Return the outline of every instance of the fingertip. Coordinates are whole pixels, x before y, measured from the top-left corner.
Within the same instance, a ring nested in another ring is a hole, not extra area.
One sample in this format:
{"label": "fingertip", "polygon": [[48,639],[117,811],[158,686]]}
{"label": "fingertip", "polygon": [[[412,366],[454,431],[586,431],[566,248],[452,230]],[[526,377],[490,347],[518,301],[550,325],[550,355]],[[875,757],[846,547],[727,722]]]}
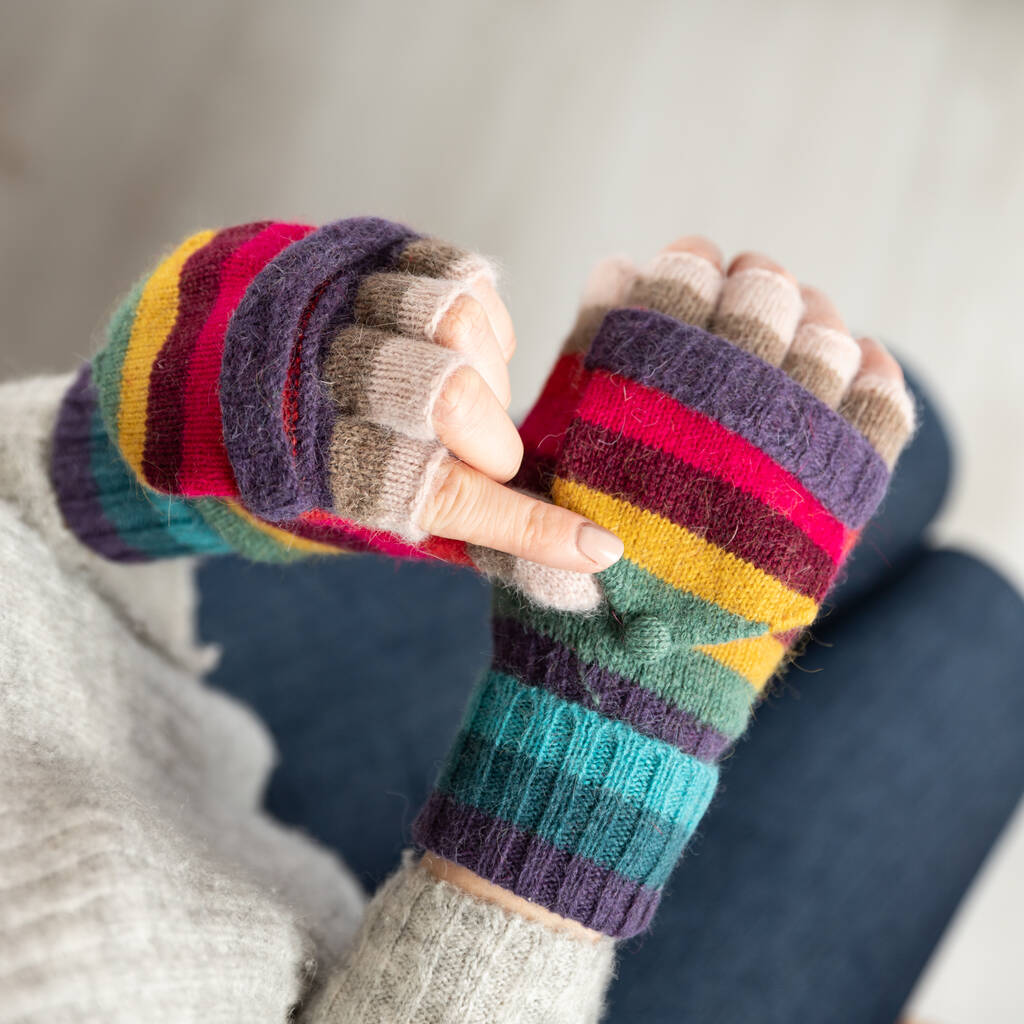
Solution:
{"label": "fingertip", "polygon": [[703,236],[697,235],[687,235],[677,239],[664,248],[663,252],[684,252],[699,256],[711,263],[721,271],[723,267],[723,256],[721,251],[715,243]]}
{"label": "fingertip", "polygon": [[606,569],[620,560],[624,553],[624,542],[613,533],[589,521],[585,521],[580,526],[577,533],[577,549],[593,567],[582,571],[597,572]]}
{"label": "fingertip", "polygon": [[764,254],[756,251],[745,251],[736,256],[730,264],[728,270],[728,275],[732,276],[750,270],[762,270],[774,273],[784,278],[794,285],[798,285],[796,278],[784,267],[776,261]]}
{"label": "fingertip", "polygon": [[857,338],[857,343],[861,350],[862,356],[858,376],[874,375],[899,381],[903,381],[903,371],[897,360],[890,354],[886,348],[873,338],[867,337]]}

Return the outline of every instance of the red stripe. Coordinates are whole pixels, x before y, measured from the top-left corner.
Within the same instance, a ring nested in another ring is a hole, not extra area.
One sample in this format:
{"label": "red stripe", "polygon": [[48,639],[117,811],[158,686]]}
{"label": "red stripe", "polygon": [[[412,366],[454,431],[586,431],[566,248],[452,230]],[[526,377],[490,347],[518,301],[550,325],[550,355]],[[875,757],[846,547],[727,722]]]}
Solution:
{"label": "red stripe", "polygon": [[587,375],[583,367],[583,354],[575,353],[560,356],[552,369],[538,400],[520,427],[520,433],[526,448],[543,457],[555,457],[559,454],[587,379]]}
{"label": "red stripe", "polygon": [[572,426],[557,474],[628,502],[665,518],[768,573],[794,590],[820,602],[829,588],[836,571],[835,562],[788,517],[766,506],[760,499],[674,455],[578,418]]}
{"label": "red stripe", "polygon": [[577,412],[580,418],[618,434],[638,440],[649,447],[663,451],[754,496],[770,508],[789,518],[820,548],[826,551],[834,564],[839,564],[847,548],[846,529],[794,476],[745,439],[729,431],[713,420],[682,405],[661,392],[603,370],[595,370]]}
{"label": "red stripe", "polygon": [[438,559],[455,564],[474,567],[473,563],[466,554],[466,542],[431,536],[418,545],[413,545],[392,534],[364,527],[337,516],[331,512],[321,509],[315,509],[304,514],[300,519],[288,524],[287,529],[292,530],[301,536],[348,550],[371,551],[397,558],[412,559]]}
{"label": "red stripe", "polygon": [[221,272],[225,262],[237,248],[266,228],[267,222],[232,227],[219,232],[204,246],[192,254],[183,266],[179,280],[178,312],[175,324],[154,361],[150,376],[142,472],[150,486],[166,493],[176,493],[178,470],[181,462],[185,420],[184,398],[188,381],[189,364],[198,339],[219,292]]}
{"label": "red stripe", "polygon": [[545,496],[549,491],[555,468],[588,376],[583,364],[583,353],[561,355],[554,365],[537,401],[518,429],[524,445],[524,457],[520,468],[510,485]]}
{"label": "red stripe", "polygon": [[309,233],[313,227],[275,222],[242,246],[224,263],[218,294],[194,348],[189,368],[185,405],[185,425],[181,461],[178,477],[179,492],[187,496],[237,497],[237,487],[224,444],[219,392],[219,382],[225,335],[231,317],[255,276],[286,247]]}

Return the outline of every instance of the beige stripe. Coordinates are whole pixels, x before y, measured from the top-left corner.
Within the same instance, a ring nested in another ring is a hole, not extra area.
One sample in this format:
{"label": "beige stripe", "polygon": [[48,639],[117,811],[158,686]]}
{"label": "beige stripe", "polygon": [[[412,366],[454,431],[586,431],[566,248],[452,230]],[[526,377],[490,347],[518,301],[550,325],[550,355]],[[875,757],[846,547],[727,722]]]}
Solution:
{"label": "beige stripe", "polygon": [[810,356],[827,365],[841,378],[850,383],[861,365],[861,351],[855,340],[845,332],[813,323],[804,323],[799,326],[790,348],[790,353]]}
{"label": "beige stripe", "polygon": [[466,357],[452,350],[406,338],[393,337],[388,339],[378,352],[366,381],[365,398],[365,415],[370,419],[420,440],[436,440],[433,422],[434,409],[447,381],[458,368],[467,364]]}
{"label": "beige stripe", "polygon": [[798,287],[789,279],[777,273],[759,267],[729,275],[723,286],[717,310],[712,319],[712,330],[763,359],[776,365],[780,364],[792,340],[803,310],[803,304]]}
{"label": "beige stripe", "polygon": [[339,331],[331,345],[323,367],[323,376],[340,415],[349,416],[362,416],[365,410],[365,383],[380,347],[390,336],[385,331],[361,325],[356,325]]}
{"label": "beige stripe", "polygon": [[604,260],[597,264],[591,272],[584,288],[576,321],[562,348],[562,354],[587,352],[604,318],[611,309],[623,304],[637,273],[636,269],[627,258],[617,256]]}
{"label": "beige stripe", "polygon": [[372,328],[357,326],[339,331],[325,364],[325,376],[341,415],[366,418],[421,440],[434,440],[433,411],[445,383],[455,370],[466,363],[465,357],[456,352],[410,338],[394,335]]}
{"label": "beige stripe", "polygon": [[860,366],[861,351],[855,340],[845,332],[814,323],[800,324],[783,364],[782,369],[832,408],[836,408]]}
{"label": "beige stripe", "polygon": [[612,307],[608,306],[586,306],[579,310],[576,321],[565,342],[562,349],[562,354],[584,353],[588,351],[605,317]]}
{"label": "beige stripe", "polygon": [[890,468],[894,465],[901,451],[913,432],[915,421],[913,400],[901,381],[872,374],[864,374],[855,379],[838,411],[858,430],[865,436]]}
{"label": "beige stripe", "polygon": [[789,347],[787,342],[769,325],[753,318],[718,312],[713,319],[712,328],[713,332],[769,363],[777,366],[781,364]]}
{"label": "beige stripe", "polygon": [[830,407],[835,408],[846,391],[849,381],[840,376],[830,365],[815,356],[796,352],[791,348],[782,363],[782,369],[795,381]]}
{"label": "beige stripe", "polygon": [[432,341],[444,316],[459,296],[468,293],[470,287],[464,282],[394,273],[371,274],[362,284],[356,299],[355,313],[357,320],[361,323]]}
{"label": "beige stripe", "polygon": [[668,252],[657,256],[638,277],[627,297],[626,304],[637,305],[667,314],[688,323],[703,327],[707,326],[722,286],[722,273],[714,264],[700,256],[684,252]]}
{"label": "beige stripe", "polygon": [[493,285],[496,281],[497,274],[492,262],[482,256],[438,239],[427,238],[414,240],[402,252],[398,261],[398,271],[435,278],[444,278],[467,281],[484,277]]}
{"label": "beige stripe", "polygon": [[544,607],[580,614],[592,613],[603,604],[602,592],[595,576],[552,568],[515,556],[476,545],[467,545],[467,553],[479,570],[487,576],[498,579],[515,588],[532,601]]}
{"label": "beige stripe", "polygon": [[335,423],[328,460],[328,468],[335,510],[338,515],[364,525],[371,525],[377,517],[377,489],[388,462],[393,433],[365,421],[341,417]]}
{"label": "beige stripe", "polygon": [[424,531],[416,525],[424,502],[433,484],[438,468],[447,457],[445,449],[436,443],[415,440],[367,421],[339,418],[335,426],[328,459],[331,487],[337,514],[365,526],[394,533],[415,543],[425,537]]}
{"label": "beige stripe", "polygon": [[534,602],[542,606],[578,614],[585,614],[594,612],[603,605],[603,592],[595,576],[587,574],[556,569],[520,558],[515,560],[512,583]]}

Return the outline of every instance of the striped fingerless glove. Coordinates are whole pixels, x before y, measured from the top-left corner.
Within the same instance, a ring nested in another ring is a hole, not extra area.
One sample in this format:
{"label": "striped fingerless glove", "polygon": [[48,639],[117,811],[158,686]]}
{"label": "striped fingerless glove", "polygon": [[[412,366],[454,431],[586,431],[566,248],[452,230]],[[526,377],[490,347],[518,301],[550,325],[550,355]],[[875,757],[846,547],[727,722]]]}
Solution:
{"label": "striped fingerless glove", "polygon": [[640,275],[620,275],[608,306],[588,305],[523,432],[529,450],[523,480],[622,537],[626,557],[596,578],[586,610],[549,592],[546,608],[503,586],[494,591],[493,665],[476,690],[434,792],[414,824],[420,845],[531,901],[611,936],[634,936],[649,924],[669,874],[708,807],[718,781],[717,764],[747,726],[753,705],[799,633],[812,623],[847,554],[885,492],[893,460],[910,433],[914,413],[903,387],[852,373],[847,339],[799,323],[799,294],[754,277],[724,285],[714,267],[688,254],[675,254]]}
{"label": "striped fingerless glove", "polygon": [[431,427],[433,406],[447,378],[464,362],[463,357],[432,342],[444,314],[481,276],[494,280],[488,261],[385,220],[357,217],[320,227],[264,221],[194,235],[165,257],[122,303],[109,324],[107,346],[78,374],[61,407],[54,435],[51,474],[65,521],[83,542],[110,559],[133,561],[183,554],[237,551],[253,559],[277,561],[360,549],[470,563],[463,544],[425,536],[417,526],[417,511],[446,455]]}

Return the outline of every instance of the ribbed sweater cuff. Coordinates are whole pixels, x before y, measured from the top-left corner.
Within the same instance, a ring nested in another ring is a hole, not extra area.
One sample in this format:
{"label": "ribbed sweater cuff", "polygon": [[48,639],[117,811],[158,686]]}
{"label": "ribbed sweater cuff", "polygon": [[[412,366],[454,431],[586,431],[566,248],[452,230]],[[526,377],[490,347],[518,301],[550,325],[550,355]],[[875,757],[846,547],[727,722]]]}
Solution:
{"label": "ribbed sweater cuff", "polygon": [[588,1024],[600,1018],[605,990],[613,971],[614,943],[610,940],[589,942],[520,917],[428,874],[408,852],[401,869],[382,886],[370,905],[354,949],[342,969],[330,977],[304,1019],[314,1024],[344,1021],[348,1024],[535,1024],[556,1020],[565,1024]]}
{"label": "ribbed sweater cuff", "polygon": [[664,884],[712,798],[718,779],[717,767],[576,703],[493,670],[480,685],[435,790],[414,825],[414,838],[426,848],[531,901],[614,937],[633,936],[647,927],[659,901]]}

